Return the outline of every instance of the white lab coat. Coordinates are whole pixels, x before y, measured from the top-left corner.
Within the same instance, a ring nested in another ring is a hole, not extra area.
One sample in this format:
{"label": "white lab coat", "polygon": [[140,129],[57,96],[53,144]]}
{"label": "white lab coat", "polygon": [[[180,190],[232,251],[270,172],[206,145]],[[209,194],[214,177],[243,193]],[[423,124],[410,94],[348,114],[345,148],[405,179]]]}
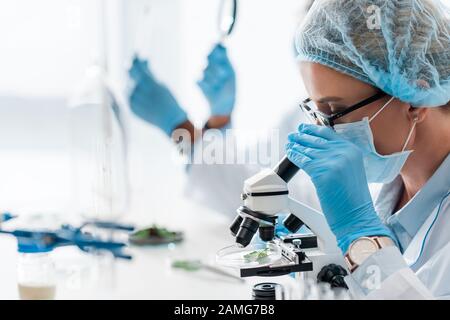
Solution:
{"label": "white lab coat", "polygon": [[406,206],[394,214],[392,214],[403,187],[402,181],[400,177],[390,184],[384,186],[375,205],[380,216],[396,235],[400,244],[400,250],[395,247],[383,249],[369,258],[350,276],[346,278],[347,284],[357,298],[380,299],[450,299],[450,154],[440,167],[425,185]]}
{"label": "white lab coat", "polygon": [[[417,299],[450,298],[450,195],[450,156],[425,186],[401,211],[392,215],[403,183],[400,177],[390,184],[383,187],[376,203],[377,211],[387,225],[393,229],[403,247],[401,251],[395,247],[383,249],[369,258],[350,276],[345,279],[354,298],[381,299]],[[193,164],[188,167],[186,193],[190,198],[230,217],[230,220],[235,217],[236,210],[241,204],[240,196],[244,180],[258,172],[262,168],[257,165],[217,165]],[[308,176],[302,170],[290,182],[290,193],[294,198],[319,210],[320,207],[314,187]],[[295,110],[285,118],[279,126],[280,132],[279,154],[281,159],[288,134],[296,130],[303,118],[301,112]],[[378,187],[371,186],[372,195],[378,194]],[[406,236],[404,230],[405,226],[408,230]],[[378,271],[373,270],[374,265]]]}

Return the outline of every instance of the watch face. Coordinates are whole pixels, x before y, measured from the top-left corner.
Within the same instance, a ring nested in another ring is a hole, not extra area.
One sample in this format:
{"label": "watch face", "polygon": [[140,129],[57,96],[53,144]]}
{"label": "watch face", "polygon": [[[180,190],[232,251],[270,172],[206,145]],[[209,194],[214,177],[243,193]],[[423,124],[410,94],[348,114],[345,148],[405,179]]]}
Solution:
{"label": "watch face", "polygon": [[355,264],[360,265],[364,262],[363,261],[373,254],[378,250],[378,247],[375,241],[369,238],[360,238],[352,244],[349,253],[349,255],[351,259]]}

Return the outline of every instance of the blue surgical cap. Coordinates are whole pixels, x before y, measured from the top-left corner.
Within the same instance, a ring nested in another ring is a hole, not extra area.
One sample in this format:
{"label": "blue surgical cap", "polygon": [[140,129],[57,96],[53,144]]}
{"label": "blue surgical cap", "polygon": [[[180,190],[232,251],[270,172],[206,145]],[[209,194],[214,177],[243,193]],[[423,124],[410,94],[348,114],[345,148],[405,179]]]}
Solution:
{"label": "blue surgical cap", "polygon": [[296,46],[300,61],[308,61],[322,64],[374,86],[395,97],[414,106],[433,107],[446,105],[450,100],[450,9],[438,0],[316,0],[296,35]]}

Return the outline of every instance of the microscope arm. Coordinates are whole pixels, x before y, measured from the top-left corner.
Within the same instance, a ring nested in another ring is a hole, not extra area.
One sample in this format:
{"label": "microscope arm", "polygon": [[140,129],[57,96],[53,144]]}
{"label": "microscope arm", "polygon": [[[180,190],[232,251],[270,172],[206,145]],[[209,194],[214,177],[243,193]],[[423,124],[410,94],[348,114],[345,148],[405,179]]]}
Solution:
{"label": "microscope arm", "polygon": [[295,215],[318,237],[319,247],[323,253],[338,253],[340,252],[334,235],[331,231],[324,215],[320,212],[290,197],[288,199],[288,204],[290,212]]}
{"label": "microscope arm", "polygon": [[283,222],[286,228],[292,232],[296,232],[304,222],[318,238],[319,246],[324,253],[340,253],[337,245],[335,236],[331,231],[323,214],[316,210],[289,197],[288,183],[297,174],[300,169],[285,156],[273,170],[266,169],[251,177],[244,182],[244,187],[242,197],[244,202],[242,207],[238,209],[238,215],[230,228],[238,243],[245,247],[249,244],[253,236],[259,228],[261,239],[265,241],[273,238],[272,234],[263,238],[261,232],[261,226],[278,222],[272,219],[279,214],[287,211],[298,218],[292,221],[287,219]]}
{"label": "microscope arm", "polygon": [[324,215],[320,212],[294,199],[289,196],[288,183],[300,170],[285,156],[273,170],[267,169],[250,178],[245,181],[242,195],[243,205],[237,210],[238,214],[230,227],[230,231],[235,238],[237,245],[244,247],[248,246],[258,230],[260,238],[265,241],[273,240],[275,236],[275,224],[280,222],[277,218],[280,213],[291,213],[282,223],[291,232],[295,234],[304,223],[311,230],[317,240],[312,248],[306,244],[308,235],[292,235],[291,242],[281,239],[274,240],[282,247],[283,256],[289,263],[278,265],[263,266],[252,268],[241,268],[241,276],[272,276],[296,272],[301,272],[303,276],[330,283],[335,286],[344,287],[345,283],[343,279],[347,273],[343,256],[337,245],[336,238],[331,231]]}

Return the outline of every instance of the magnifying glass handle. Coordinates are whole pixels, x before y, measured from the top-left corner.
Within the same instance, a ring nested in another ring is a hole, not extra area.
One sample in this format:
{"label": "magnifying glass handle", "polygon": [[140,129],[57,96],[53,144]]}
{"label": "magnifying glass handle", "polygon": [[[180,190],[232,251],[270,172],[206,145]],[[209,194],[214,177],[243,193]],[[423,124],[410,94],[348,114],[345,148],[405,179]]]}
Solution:
{"label": "magnifying glass handle", "polygon": [[234,28],[236,22],[237,14],[237,0],[221,0],[219,7],[218,22],[218,28],[220,36],[218,40],[219,43],[223,44],[232,32]]}
{"label": "magnifying glass handle", "polygon": [[227,35],[222,35],[219,37],[219,41],[218,39],[217,43],[225,47],[225,45],[227,41],[226,41],[228,37]]}

